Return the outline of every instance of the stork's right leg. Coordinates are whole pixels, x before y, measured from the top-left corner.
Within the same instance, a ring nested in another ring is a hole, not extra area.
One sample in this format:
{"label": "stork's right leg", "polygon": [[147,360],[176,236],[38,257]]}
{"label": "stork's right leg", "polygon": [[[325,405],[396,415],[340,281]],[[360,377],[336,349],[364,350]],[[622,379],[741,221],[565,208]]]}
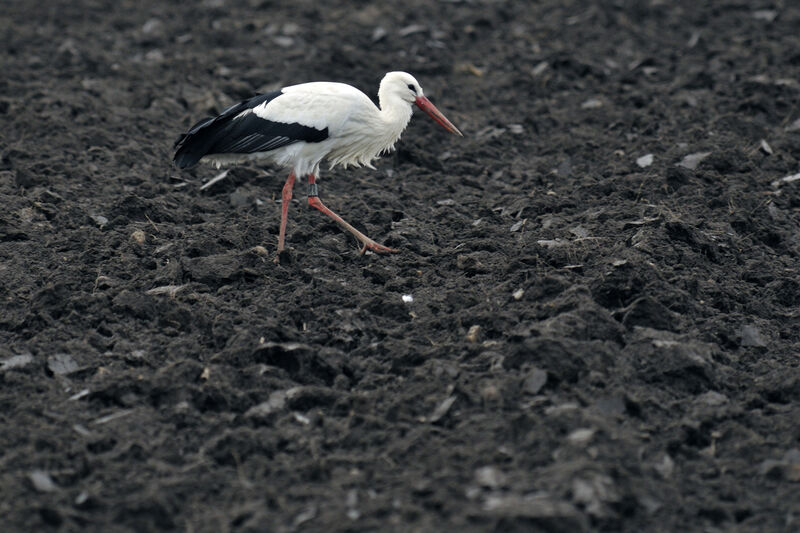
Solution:
{"label": "stork's right leg", "polygon": [[295,175],[292,170],[282,190],[282,197],[281,218],[278,243],[277,252],[278,256],[284,250],[285,242],[285,235],[288,217],[288,210],[292,197],[293,188],[295,180]]}
{"label": "stork's right leg", "polygon": [[309,186],[308,203],[322,212],[335,221],[344,229],[354,235],[363,245],[361,249],[362,255],[367,249],[381,253],[396,253],[398,250],[387,247],[378,243],[365,235],[352,226],[335,213],[325,206],[318,197],[316,181],[314,174],[308,174],[308,181]]}

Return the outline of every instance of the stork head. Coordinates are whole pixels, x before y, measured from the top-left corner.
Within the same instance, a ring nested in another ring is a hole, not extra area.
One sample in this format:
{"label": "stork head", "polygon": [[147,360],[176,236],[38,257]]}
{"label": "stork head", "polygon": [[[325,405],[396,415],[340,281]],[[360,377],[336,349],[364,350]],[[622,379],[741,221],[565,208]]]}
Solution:
{"label": "stork head", "polygon": [[443,127],[452,133],[463,136],[459,129],[448,120],[428,99],[424,94],[420,85],[414,77],[406,72],[394,71],[386,74],[380,84],[379,95],[383,101],[384,95],[398,98],[406,102],[415,104]]}

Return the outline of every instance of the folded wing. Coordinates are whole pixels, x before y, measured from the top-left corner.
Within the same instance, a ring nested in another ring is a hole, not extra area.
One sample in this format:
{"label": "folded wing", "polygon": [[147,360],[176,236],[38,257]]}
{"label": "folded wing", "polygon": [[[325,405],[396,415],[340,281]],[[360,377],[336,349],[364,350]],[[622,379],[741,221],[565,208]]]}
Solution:
{"label": "folded wing", "polygon": [[282,91],[273,91],[240,102],[229,107],[216,117],[211,117],[201,120],[176,140],[174,161],[179,168],[186,168],[195,164],[206,155],[231,153],[246,154],[271,151],[296,142],[320,142],[328,138],[328,128],[320,129],[295,122],[286,122],[265,118],[262,113],[253,113],[255,108],[269,104],[271,108],[279,107]]}

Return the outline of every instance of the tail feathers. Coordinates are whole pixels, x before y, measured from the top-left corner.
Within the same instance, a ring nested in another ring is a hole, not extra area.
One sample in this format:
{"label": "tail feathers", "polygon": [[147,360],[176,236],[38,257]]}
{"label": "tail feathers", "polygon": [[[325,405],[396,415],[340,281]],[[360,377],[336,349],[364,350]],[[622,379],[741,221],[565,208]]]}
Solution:
{"label": "tail feathers", "polygon": [[178,167],[182,169],[190,167],[196,164],[202,157],[206,155],[213,144],[214,140],[214,128],[209,128],[223,116],[217,117],[207,117],[197,123],[186,133],[179,136],[174,143],[174,147],[176,150],[173,160]]}

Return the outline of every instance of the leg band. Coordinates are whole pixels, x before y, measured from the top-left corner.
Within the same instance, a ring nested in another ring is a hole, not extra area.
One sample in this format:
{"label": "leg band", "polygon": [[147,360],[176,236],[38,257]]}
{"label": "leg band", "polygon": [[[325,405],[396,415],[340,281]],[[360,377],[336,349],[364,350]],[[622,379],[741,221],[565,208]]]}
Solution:
{"label": "leg band", "polygon": [[318,197],[318,188],[316,183],[312,183],[308,184],[308,196],[309,198],[314,197]]}

